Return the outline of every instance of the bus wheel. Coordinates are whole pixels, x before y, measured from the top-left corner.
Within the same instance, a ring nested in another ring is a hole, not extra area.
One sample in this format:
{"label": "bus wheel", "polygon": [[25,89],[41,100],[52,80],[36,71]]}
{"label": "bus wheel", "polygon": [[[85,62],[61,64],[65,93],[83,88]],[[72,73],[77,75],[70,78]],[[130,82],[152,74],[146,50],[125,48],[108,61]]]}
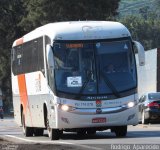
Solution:
{"label": "bus wheel", "polygon": [[78,137],[82,137],[86,135],[86,130],[81,129],[77,131],[77,135]]}
{"label": "bus wheel", "polygon": [[87,134],[90,135],[95,135],[96,134],[96,130],[87,130]]}
{"label": "bus wheel", "polygon": [[61,135],[61,131],[58,129],[50,129],[49,134],[50,139],[53,140],[59,140],[59,139]]}
{"label": "bus wheel", "polygon": [[26,137],[33,136],[33,128],[31,127],[27,127],[25,124],[25,116],[23,112],[22,115],[22,122],[23,132]]}
{"label": "bus wheel", "polygon": [[2,113],[1,115],[1,119],[3,119],[4,118]]}
{"label": "bus wheel", "polygon": [[125,137],[127,133],[127,126],[119,126],[115,127],[114,131],[116,135],[116,137]]}
{"label": "bus wheel", "polygon": [[42,128],[34,128],[34,135],[37,136],[43,136],[44,129]]}
{"label": "bus wheel", "polygon": [[[49,120],[48,117],[46,118],[46,122],[45,124],[48,132],[48,135],[51,140],[58,140],[63,132],[63,131],[62,132],[59,129],[53,129],[50,127],[50,125],[49,125]],[[48,116],[48,115],[47,115]]]}

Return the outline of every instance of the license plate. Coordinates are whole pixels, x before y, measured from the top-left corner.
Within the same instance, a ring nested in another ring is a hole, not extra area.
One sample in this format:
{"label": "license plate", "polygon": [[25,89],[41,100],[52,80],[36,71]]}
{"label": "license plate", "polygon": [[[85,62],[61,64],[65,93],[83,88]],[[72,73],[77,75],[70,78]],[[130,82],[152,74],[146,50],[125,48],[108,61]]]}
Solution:
{"label": "license plate", "polygon": [[92,123],[105,123],[106,122],[106,118],[93,118],[92,121]]}

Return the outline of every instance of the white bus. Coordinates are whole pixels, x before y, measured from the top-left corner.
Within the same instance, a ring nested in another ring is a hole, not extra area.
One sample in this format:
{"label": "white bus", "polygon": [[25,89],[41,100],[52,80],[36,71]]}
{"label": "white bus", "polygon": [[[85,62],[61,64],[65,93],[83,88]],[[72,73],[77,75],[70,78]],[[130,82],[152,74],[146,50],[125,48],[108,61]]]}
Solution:
{"label": "white bus", "polygon": [[24,136],[39,136],[43,135],[44,128],[48,130],[48,134],[51,140],[57,140],[62,136],[63,132],[77,132],[77,135],[94,134],[98,131],[109,129],[118,136],[126,136],[127,132],[127,125],[138,125],[137,92],[137,73],[134,49],[134,44],[138,51],[140,65],[144,65],[144,49],[140,43],[132,40],[130,33],[126,27],[120,23],[116,22],[102,21],[80,21],[78,22],[69,22],[51,23],[38,28],[13,42],[11,62],[12,62],[12,84],[14,111],[14,116],[17,123],[23,126]]}

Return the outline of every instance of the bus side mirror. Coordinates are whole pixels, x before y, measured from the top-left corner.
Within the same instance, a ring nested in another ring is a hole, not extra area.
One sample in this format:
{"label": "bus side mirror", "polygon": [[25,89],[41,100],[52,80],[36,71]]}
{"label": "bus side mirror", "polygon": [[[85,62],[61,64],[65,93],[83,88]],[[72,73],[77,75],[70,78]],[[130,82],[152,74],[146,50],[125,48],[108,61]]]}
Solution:
{"label": "bus side mirror", "polygon": [[138,51],[139,64],[140,66],[144,66],[145,64],[145,53],[144,48],[139,42],[135,41],[134,40],[134,44]]}
{"label": "bus side mirror", "polygon": [[46,50],[46,54],[47,58],[48,68],[53,68],[54,66],[53,54],[52,47],[48,44],[47,43]]}

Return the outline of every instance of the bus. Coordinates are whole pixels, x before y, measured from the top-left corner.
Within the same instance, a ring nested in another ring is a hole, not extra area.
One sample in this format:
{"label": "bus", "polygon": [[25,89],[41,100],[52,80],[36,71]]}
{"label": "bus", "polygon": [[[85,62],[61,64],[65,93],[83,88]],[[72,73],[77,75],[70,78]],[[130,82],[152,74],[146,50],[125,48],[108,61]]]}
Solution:
{"label": "bus", "polygon": [[11,52],[11,68],[13,101],[15,121],[22,127],[25,136],[42,136],[46,128],[48,135],[51,140],[57,140],[62,137],[63,132],[76,132],[78,136],[96,134],[96,131],[101,131],[109,129],[118,137],[124,137],[127,133],[127,125],[138,125],[137,72],[135,56],[135,51],[138,51],[139,59],[139,65],[145,65],[144,47],[138,42],[133,40],[130,33],[126,27],[119,22],[105,21],[75,21],[71,22],[65,22],[49,23],[34,30],[20,38],[14,41]]}

